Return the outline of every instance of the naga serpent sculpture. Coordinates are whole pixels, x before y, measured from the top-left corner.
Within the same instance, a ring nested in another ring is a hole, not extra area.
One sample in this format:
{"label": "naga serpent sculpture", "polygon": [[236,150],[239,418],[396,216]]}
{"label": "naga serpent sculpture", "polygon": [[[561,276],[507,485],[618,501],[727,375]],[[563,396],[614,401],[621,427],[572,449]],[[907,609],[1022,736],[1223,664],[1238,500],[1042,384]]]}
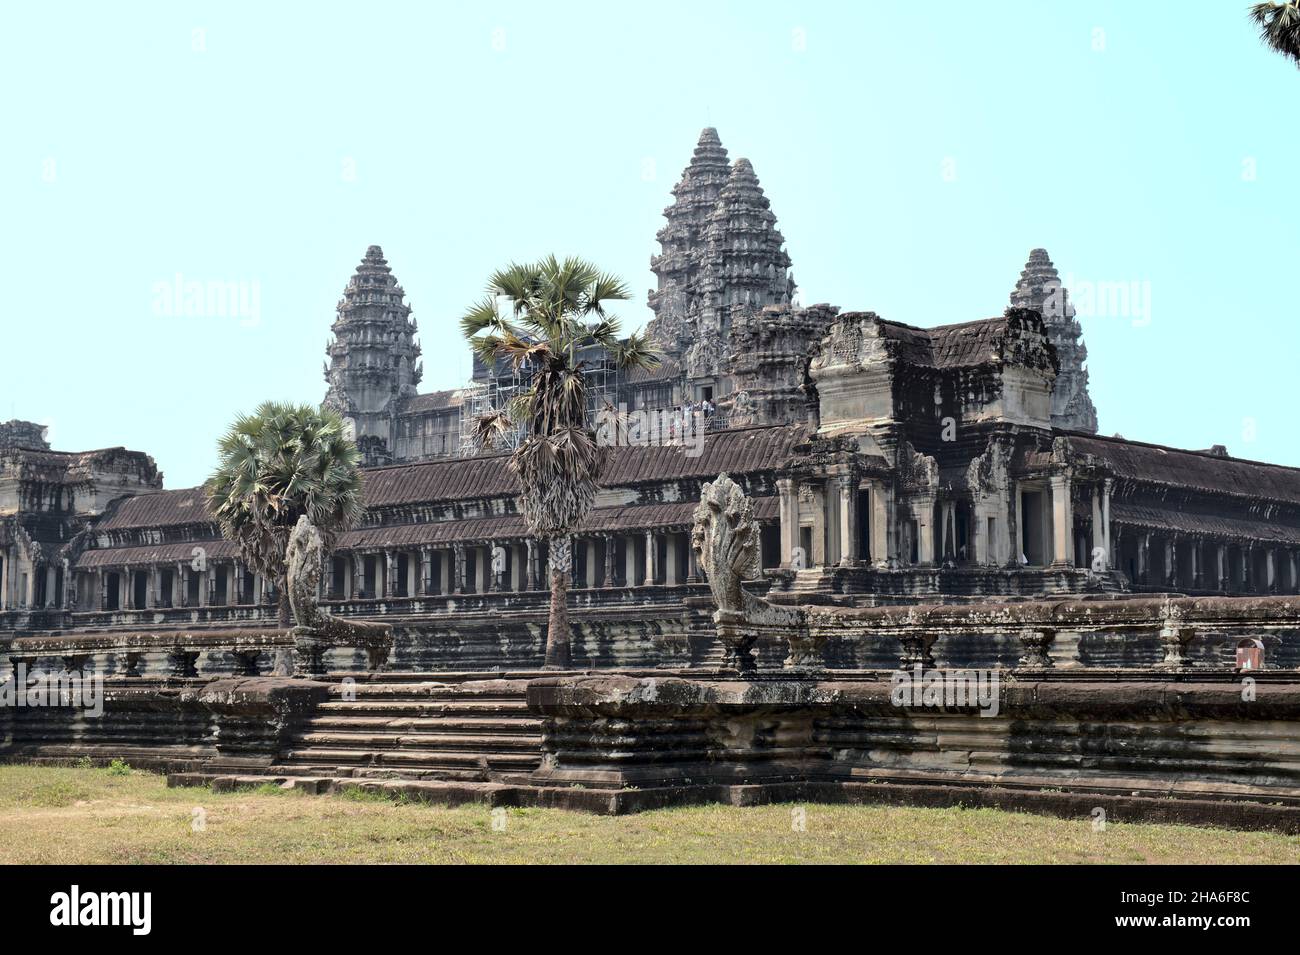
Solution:
{"label": "naga serpent sculpture", "polygon": [[322,609],[317,596],[325,555],[324,544],[318,529],[304,514],[299,519],[290,536],[286,552],[288,598],[295,622],[293,630],[300,671],[312,674],[324,673],[323,655],[326,648],[342,646],[357,646],[367,651],[372,670],[385,663],[392,644],[392,627],[387,624],[363,621],[352,621],[333,616]]}

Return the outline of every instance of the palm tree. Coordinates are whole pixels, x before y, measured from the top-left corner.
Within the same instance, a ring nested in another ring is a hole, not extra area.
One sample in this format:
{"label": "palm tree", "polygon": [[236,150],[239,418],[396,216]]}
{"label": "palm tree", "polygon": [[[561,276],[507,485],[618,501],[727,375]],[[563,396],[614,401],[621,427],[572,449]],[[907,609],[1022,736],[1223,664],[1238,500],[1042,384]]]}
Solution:
{"label": "palm tree", "polygon": [[607,303],[630,298],[626,284],[582,259],[549,257],[537,263],[513,264],[490,277],[486,297],[462,316],[461,329],[480,359],[493,371],[502,360],[531,377],[527,389],[507,405],[479,418],[475,430],[479,445],[488,448],[517,427],[525,433],[508,465],[521,484],[520,504],[528,529],[535,538],[547,540],[550,571],[550,601],[545,663],[549,669],[569,666],[570,632],[566,598],[572,564],[570,535],[592,506],[606,458],[588,422],[587,363],[581,354],[598,348],[620,368],[657,366],[659,356],[644,336],[635,334],[621,340],[618,320],[606,312]]}
{"label": "palm tree", "polygon": [[237,543],[244,561],[274,583],[278,597],[278,622],[284,628],[291,624],[285,557],[289,537],[300,515],[306,515],[318,529],[327,549],[331,549],[339,533],[352,525],[362,513],[361,482],[358,466],[360,455],[353,441],[346,437],[342,420],[333,410],[265,401],[252,415],[240,415],[219,443],[219,465],[206,484],[210,512],[216,517],[224,537]]}
{"label": "palm tree", "polygon": [[1263,2],[1254,4],[1250,10],[1250,17],[1260,29],[1260,39],[1277,52],[1295,61],[1300,67],[1300,0],[1286,0],[1286,2]]}

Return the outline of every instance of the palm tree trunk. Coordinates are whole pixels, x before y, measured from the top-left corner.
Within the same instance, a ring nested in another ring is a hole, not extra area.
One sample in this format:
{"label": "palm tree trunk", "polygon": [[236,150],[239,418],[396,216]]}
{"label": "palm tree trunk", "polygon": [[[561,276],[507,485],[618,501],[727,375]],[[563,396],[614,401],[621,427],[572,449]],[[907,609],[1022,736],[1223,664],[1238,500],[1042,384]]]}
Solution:
{"label": "palm tree trunk", "polygon": [[550,602],[544,666],[549,669],[567,668],[570,664],[570,632],[567,608],[567,593],[572,554],[570,537],[566,536],[551,538],[549,545],[550,587]]}

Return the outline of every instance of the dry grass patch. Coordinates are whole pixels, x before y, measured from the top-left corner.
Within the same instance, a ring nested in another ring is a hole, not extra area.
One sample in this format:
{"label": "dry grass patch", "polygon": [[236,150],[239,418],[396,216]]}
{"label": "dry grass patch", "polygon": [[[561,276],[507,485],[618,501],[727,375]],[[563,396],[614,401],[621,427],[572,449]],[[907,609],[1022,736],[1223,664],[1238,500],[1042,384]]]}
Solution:
{"label": "dry grass patch", "polygon": [[479,806],[449,808],[358,797],[317,797],[271,787],[219,794],[205,789],[167,789],[162,777],[144,773],[115,774],[107,769],[0,766],[0,863],[621,863],[1295,863],[1300,861],[1300,837],[1165,825],[1113,825],[1094,833],[1091,817],[1069,820],[998,811],[806,804],[806,831],[795,830],[792,805],[747,808],[711,806],[664,810],[623,817],[603,817],[550,809],[506,809],[504,831],[494,831],[491,809]]}

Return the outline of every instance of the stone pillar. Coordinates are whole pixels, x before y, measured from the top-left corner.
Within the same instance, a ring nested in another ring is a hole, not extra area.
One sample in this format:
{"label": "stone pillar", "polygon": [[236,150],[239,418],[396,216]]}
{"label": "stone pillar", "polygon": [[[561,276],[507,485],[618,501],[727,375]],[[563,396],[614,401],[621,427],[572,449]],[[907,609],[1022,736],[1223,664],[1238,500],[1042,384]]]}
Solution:
{"label": "stone pillar", "polygon": [[1103,490],[1098,486],[1094,486],[1092,498],[1092,553],[1090,554],[1089,567],[1094,566],[1097,559],[1099,549],[1103,565],[1101,571],[1109,570],[1109,550],[1108,546],[1105,519],[1103,512]]}
{"label": "stone pillar", "polygon": [[440,584],[439,589],[441,594],[446,595],[454,592],[455,584],[455,574],[456,558],[453,549],[444,549],[439,552],[440,568],[439,572],[440,578]]}
{"label": "stone pillar", "polygon": [[431,548],[427,546],[421,546],[418,551],[418,586],[420,595],[424,596],[432,593],[433,585],[432,552]]}
{"label": "stone pillar", "polygon": [[919,495],[913,500],[912,511],[916,523],[917,543],[917,565],[930,566],[935,563],[934,513],[936,501],[935,492],[927,492]]}
{"label": "stone pillar", "polygon": [[824,567],[827,560],[826,546],[827,542],[826,501],[826,493],[824,485],[812,485],[811,490],[813,501],[812,554],[807,555],[808,566]]}
{"label": "stone pillar", "polygon": [[605,587],[613,587],[615,580],[615,537],[611,534],[604,534],[602,538],[604,549],[604,556],[602,574],[600,586]]}
{"label": "stone pillar", "polygon": [[692,545],[689,533],[688,533],[686,542],[687,560],[688,569],[687,574],[687,583],[698,583],[702,580],[700,569],[698,555]]}
{"label": "stone pillar", "polygon": [[[383,592],[382,596],[389,600],[396,595],[398,582],[397,577],[398,564],[396,552],[389,550],[381,551],[383,562],[382,568]],[[378,583],[375,596],[380,596]]]}
{"label": "stone pillar", "polygon": [[856,566],[859,562],[857,479],[849,474],[838,478],[840,530],[839,528],[840,556],[839,562],[841,566]]}
{"label": "stone pillar", "polygon": [[598,578],[597,543],[595,538],[591,537],[579,539],[584,553],[584,585],[591,590],[597,586]]}
{"label": "stone pillar", "polygon": [[1052,503],[1053,548],[1052,565],[1058,567],[1072,566],[1071,554],[1073,525],[1070,494],[1070,477],[1066,474],[1054,474],[1049,477]]}
{"label": "stone pillar", "polygon": [[[1108,555],[1112,553],[1111,542],[1111,525],[1110,512],[1111,494],[1113,486],[1113,479],[1107,478],[1102,481],[1102,511],[1103,545]],[[1115,566],[1115,562],[1108,560],[1108,567]]]}
{"label": "stone pillar", "polygon": [[630,587],[637,586],[639,582],[637,578],[635,561],[636,549],[636,536],[628,535],[623,538],[624,544],[624,554],[622,580],[624,586]]}
{"label": "stone pillar", "polygon": [[1251,593],[1254,589],[1255,582],[1253,579],[1253,556],[1254,544],[1245,544],[1241,550],[1242,572],[1242,589],[1244,593]]}
{"label": "stone pillar", "polygon": [[1149,560],[1150,542],[1151,534],[1144,532],[1139,535],[1137,552],[1138,562],[1138,581],[1144,584],[1148,582],[1149,578]]}
{"label": "stone pillar", "polygon": [[883,482],[873,481],[871,487],[872,516],[870,521],[872,536],[871,546],[873,562],[876,567],[883,568],[888,566],[891,554],[889,493]]}
{"label": "stone pillar", "polygon": [[492,556],[490,544],[481,548],[481,552],[478,556],[476,569],[478,578],[476,589],[479,593],[489,592],[492,588],[491,583],[492,579],[491,566]]}
{"label": "stone pillar", "polygon": [[461,594],[465,593],[466,575],[466,564],[465,547],[463,543],[458,542],[453,545],[455,572],[454,593]]}
{"label": "stone pillar", "polygon": [[679,574],[678,547],[678,535],[674,532],[670,532],[665,535],[666,543],[665,576],[665,583],[670,586],[675,586],[681,583]]}
{"label": "stone pillar", "polygon": [[644,585],[649,586],[656,584],[658,557],[655,536],[652,531],[645,531],[646,558],[645,563],[645,576]]}
{"label": "stone pillar", "polygon": [[1228,589],[1228,575],[1227,548],[1225,544],[1220,543],[1216,545],[1216,572],[1218,584],[1218,589],[1225,591]]}
{"label": "stone pillar", "polygon": [[781,562],[783,567],[790,568],[794,551],[799,545],[799,523],[798,482],[792,478],[779,478],[776,482],[778,488],[781,550]]}
{"label": "stone pillar", "polygon": [[[98,593],[99,609],[103,611],[108,609],[108,604],[107,573],[101,568],[96,571],[96,585]],[[10,563],[6,560],[6,564]]]}
{"label": "stone pillar", "polygon": [[525,543],[527,554],[527,590],[534,591],[539,590],[539,553],[538,542],[533,538],[528,538]]}
{"label": "stone pillar", "polygon": [[1275,548],[1270,548],[1266,553],[1266,593],[1273,594],[1277,592],[1277,552]]}
{"label": "stone pillar", "polygon": [[499,592],[504,589],[504,585],[506,565],[504,548],[497,541],[490,541],[487,546],[488,578],[490,589],[494,592]]}

